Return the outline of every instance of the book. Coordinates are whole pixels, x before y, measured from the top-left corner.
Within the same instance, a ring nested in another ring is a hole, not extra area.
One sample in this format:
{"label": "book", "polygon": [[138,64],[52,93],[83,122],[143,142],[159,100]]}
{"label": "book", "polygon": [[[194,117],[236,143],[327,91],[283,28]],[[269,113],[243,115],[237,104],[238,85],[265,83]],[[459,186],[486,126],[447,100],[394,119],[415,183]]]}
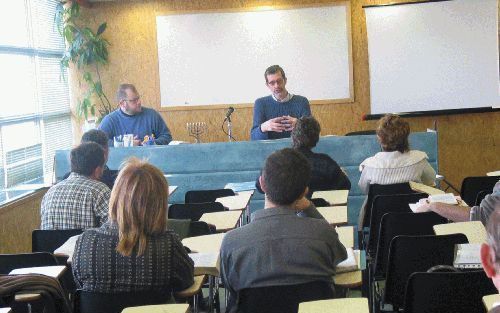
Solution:
{"label": "book", "polygon": [[481,244],[475,243],[473,244],[459,244],[455,245],[455,256],[453,264],[455,268],[481,268],[480,251]]}
{"label": "book", "polygon": [[455,197],[452,193],[447,193],[443,194],[438,194],[430,195],[429,198],[428,197],[430,203],[434,203],[436,202],[454,205],[457,205],[458,203],[457,199]]}
{"label": "book", "polygon": [[351,248],[346,248],[347,254],[347,259],[343,261],[336,266],[336,273],[341,273],[355,271],[359,269],[359,267],[357,263],[355,254],[353,249]]}
{"label": "book", "polygon": [[44,266],[42,267],[38,267],[20,268],[12,270],[9,274],[10,275],[31,274],[39,274],[49,276],[55,278],[57,278],[66,270],[66,266]]}

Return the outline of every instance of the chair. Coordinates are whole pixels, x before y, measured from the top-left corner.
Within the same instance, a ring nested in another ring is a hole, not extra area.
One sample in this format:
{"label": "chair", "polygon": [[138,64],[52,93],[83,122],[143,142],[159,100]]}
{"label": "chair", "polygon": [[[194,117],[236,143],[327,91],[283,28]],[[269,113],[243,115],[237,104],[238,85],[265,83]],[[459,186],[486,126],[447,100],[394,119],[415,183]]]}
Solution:
{"label": "chair", "polygon": [[[53,230],[43,230],[37,229],[32,231],[32,252],[47,252],[52,253],[58,248],[62,245],[71,237],[79,235],[84,231],[81,229]],[[56,257],[58,263],[62,265],[66,265],[67,257]]]}
{"label": "chair", "polygon": [[379,229],[380,223],[383,215],[387,213],[410,213],[412,212],[408,205],[410,203],[417,203],[420,199],[428,197],[426,193],[414,193],[412,194],[382,195],[375,196],[373,202],[371,209],[369,229],[370,229],[367,245],[367,255],[373,256],[375,252],[378,241]]}
{"label": "chair", "polygon": [[467,237],[462,234],[452,234],[439,236],[435,235],[425,236],[396,236],[391,242],[389,252],[384,298],[384,303],[391,303],[395,309],[400,308],[404,306],[404,292],[406,284],[410,275],[415,272],[427,271],[430,268],[436,265],[453,265],[455,246],[457,244],[468,243]]}
{"label": "chair", "polygon": [[355,131],[346,133],[345,136],[349,136],[366,135],[374,135],[376,134],[376,130],[362,130],[360,131]]}
{"label": "chair", "polygon": [[211,234],[216,232],[205,222],[201,221],[191,221],[189,228],[189,237],[193,237]]}
{"label": "chair", "polygon": [[500,178],[493,176],[479,176],[477,177],[467,177],[462,181],[461,190],[460,194],[462,199],[470,206],[474,206],[478,193],[484,190],[488,190],[488,194],[492,192],[493,188]]}
{"label": "chair", "polygon": [[312,282],[294,285],[274,286],[244,289],[239,292],[238,312],[247,313],[253,312],[266,313],[287,313],[298,312],[299,303],[309,301],[329,299],[334,298],[334,292],[331,284],[323,281]]}
{"label": "chair", "polygon": [[217,198],[229,196],[234,196],[235,194],[232,189],[216,189],[212,190],[195,190],[187,191],[185,195],[185,204],[192,203],[199,203],[214,202]]}
{"label": "chair", "polygon": [[11,254],[0,254],[0,274],[9,274],[13,269],[30,267],[51,266],[58,265],[56,258],[51,253],[43,252],[39,252],[35,253]]}
{"label": "chair", "polygon": [[314,204],[315,207],[327,207],[331,205],[325,200],[326,199],[321,198],[313,198],[309,200]]}
{"label": "chair", "polygon": [[484,313],[485,311],[481,300],[483,296],[491,294],[498,293],[491,280],[487,278],[483,270],[474,270],[476,271],[454,272],[435,272],[431,273],[423,272],[417,272],[412,274],[409,279],[407,284],[405,298],[404,313],[419,313],[423,312],[427,313],[442,312],[465,313]]}
{"label": "chair", "polygon": [[169,291],[165,290],[152,290],[131,292],[113,293],[103,293],[78,290],[75,296],[75,311],[81,313],[120,313],[124,308],[144,305],[165,304],[169,300],[171,296]]}
{"label": "chair", "polygon": [[492,193],[491,191],[487,190],[483,190],[479,192],[476,197],[475,204],[474,204],[475,206],[479,206],[481,202],[487,195]]}
{"label": "chair", "polygon": [[177,219],[189,219],[193,221],[198,221],[204,213],[220,212],[225,210],[224,206],[218,202],[209,202],[205,203],[193,203],[177,204],[173,204],[169,207],[168,212],[168,218]]}

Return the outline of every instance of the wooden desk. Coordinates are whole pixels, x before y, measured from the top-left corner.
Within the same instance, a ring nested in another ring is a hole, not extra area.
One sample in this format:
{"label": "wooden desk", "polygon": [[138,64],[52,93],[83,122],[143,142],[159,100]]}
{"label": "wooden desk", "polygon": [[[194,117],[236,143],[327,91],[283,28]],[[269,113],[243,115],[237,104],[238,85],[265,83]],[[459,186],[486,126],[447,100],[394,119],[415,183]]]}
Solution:
{"label": "wooden desk", "polygon": [[482,299],[483,303],[486,308],[487,311],[491,310],[493,307],[493,305],[498,303],[499,306],[500,304],[500,294],[495,294],[491,295],[488,295],[483,297]]}
{"label": "wooden desk", "polygon": [[214,252],[219,253],[221,247],[222,241],[226,233],[219,233],[215,234],[193,237],[189,237],[182,240],[182,244],[187,247],[191,249],[191,251],[195,252],[204,253]]}
{"label": "wooden desk", "polygon": [[348,196],[349,190],[329,190],[327,191],[317,191],[313,193],[311,198],[322,198],[328,202],[331,206],[346,205],[347,203]]}
{"label": "wooden desk", "polygon": [[66,266],[44,266],[42,267],[38,267],[20,268],[12,270],[9,274],[10,275],[31,274],[39,274],[48,276],[59,279],[66,270]]}
{"label": "wooden desk", "polygon": [[190,253],[189,256],[194,262],[194,275],[205,275],[220,276],[220,252],[210,252],[208,253]]}
{"label": "wooden desk", "polygon": [[433,228],[436,235],[444,235],[460,233],[465,234],[470,244],[471,243],[485,243],[487,237],[486,230],[483,224],[479,221],[470,221],[468,222],[462,222],[434,225]]}
{"label": "wooden desk", "polygon": [[57,256],[67,256],[68,258],[67,263],[71,263],[76,243],[80,235],[76,235],[76,236],[71,237],[61,246],[54,251],[54,255]]}
{"label": "wooden desk", "polygon": [[209,224],[215,225],[217,231],[225,232],[232,229],[236,228],[244,211],[238,210],[233,211],[226,211],[209,213],[205,213],[201,216],[200,220]]}
{"label": "wooden desk", "polygon": [[219,202],[224,205],[223,206],[228,208],[230,210],[242,210],[246,209],[252,196],[254,192],[254,190],[249,190],[251,191],[243,191],[239,192],[234,196],[230,196],[218,198],[214,201]]}
{"label": "wooden desk", "polygon": [[328,312],[343,313],[369,313],[369,307],[367,298],[345,298],[343,299],[334,299],[313,301],[300,303],[298,313],[324,313]]}
{"label": "wooden desk", "polygon": [[161,305],[156,305],[142,306],[125,308],[122,312],[123,313],[188,313],[189,311],[189,305],[187,304],[165,304]]}
{"label": "wooden desk", "polygon": [[206,275],[200,275],[194,277],[194,283],[188,288],[184,290],[177,292],[175,292],[175,296],[178,297],[183,298],[187,298],[196,295],[201,289],[206,280]]}
{"label": "wooden desk", "polygon": [[362,281],[361,260],[361,253],[359,250],[355,250],[354,252],[356,260],[358,266],[358,270],[352,271],[351,272],[337,273],[334,277],[334,284],[341,287],[351,289],[349,288],[354,288],[362,286]]}
{"label": "wooden desk", "polygon": [[500,176],[500,170],[496,171],[490,172],[485,175],[489,176]]}
{"label": "wooden desk", "polygon": [[332,206],[330,207],[318,207],[317,209],[320,214],[324,217],[329,224],[337,226],[338,225],[342,225],[347,224],[348,220],[347,211],[347,206]]}
{"label": "wooden desk", "polygon": [[338,234],[340,242],[347,248],[350,247],[350,248],[354,247],[354,227],[352,226],[344,226],[342,227],[336,227],[336,231]]}

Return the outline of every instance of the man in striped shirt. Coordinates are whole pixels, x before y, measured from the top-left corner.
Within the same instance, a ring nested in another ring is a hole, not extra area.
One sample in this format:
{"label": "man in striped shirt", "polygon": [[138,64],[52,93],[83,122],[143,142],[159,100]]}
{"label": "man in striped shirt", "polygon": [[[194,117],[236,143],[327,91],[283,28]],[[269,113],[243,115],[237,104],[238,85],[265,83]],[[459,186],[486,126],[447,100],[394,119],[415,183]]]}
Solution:
{"label": "man in striped shirt", "polygon": [[103,183],[99,181],[102,175],[105,162],[104,150],[99,144],[91,142],[83,143],[72,150],[70,155],[71,163],[71,173],[68,178],[50,188],[43,198],[41,206],[41,229],[86,229],[100,226],[107,221],[108,211],[108,204],[110,196],[110,189]]}

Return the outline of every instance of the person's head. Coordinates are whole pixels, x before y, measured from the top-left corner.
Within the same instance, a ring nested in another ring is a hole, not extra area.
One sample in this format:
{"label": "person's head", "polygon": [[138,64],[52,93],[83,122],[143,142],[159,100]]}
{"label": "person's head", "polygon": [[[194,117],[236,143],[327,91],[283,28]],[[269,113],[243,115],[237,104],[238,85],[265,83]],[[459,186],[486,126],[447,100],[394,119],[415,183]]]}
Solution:
{"label": "person's head", "polygon": [[147,237],[159,233],[166,230],[168,199],[168,183],[162,172],[159,169],[147,162],[134,158],[127,160],[119,173],[112,190],[109,205],[109,218],[118,225],[119,231],[119,242],[116,250],[123,255],[129,256],[135,251],[138,255],[142,255],[145,251],[147,244]]}
{"label": "person's head", "polygon": [[93,129],[88,131],[83,134],[81,139],[81,143],[89,142],[93,142],[98,144],[103,148],[105,157],[105,163],[107,162],[109,153],[108,142],[108,138],[105,132],[102,131],[97,129]]}
{"label": "person's head", "polygon": [[490,215],[487,227],[487,244],[482,244],[480,254],[483,267],[486,274],[489,278],[491,278],[494,284],[500,293],[500,206],[497,206],[492,214]]}
{"label": "person's head", "polygon": [[118,89],[117,94],[117,101],[120,107],[123,112],[130,115],[134,115],[142,111],[142,105],[140,97],[134,85],[130,84],[121,84]]}
{"label": "person's head", "polygon": [[267,199],[278,205],[289,205],[302,198],[306,193],[311,174],[311,167],[307,159],[299,152],[290,148],[286,148],[272,153],[266,160],[262,173],[259,179],[262,189],[265,193]]}
{"label": "person's head", "polygon": [[398,151],[402,153],[409,151],[409,146],[408,137],[410,133],[410,127],[408,123],[397,115],[393,114],[387,114],[379,120],[377,129],[376,131],[378,139],[383,150],[387,152]]}
{"label": "person's head", "polygon": [[297,121],[292,131],[291,136],[294,148],[299,149],[301,148],[309,150],[316,146],[316,145],[319,140],[320,131],[321,131],[320,125],[316,119],[312,117],[300,117]]}
{"label": "person's head", "polygon": [[285,98],[288,93],[285,87],[287,80],[283,69],[278,65],[272,65],[266,69],[264,74],[266,82],[266,85],[275,97],[280,100]]}
{"label": "person's head", "polygon": [[103,167],[105,163],[104,150],[99,144],[92,142],[86,142],[79,145],[71,150],[70,156],[71,168],[71,172],[86,176],[94,179],[99,180],[102,175]]}

